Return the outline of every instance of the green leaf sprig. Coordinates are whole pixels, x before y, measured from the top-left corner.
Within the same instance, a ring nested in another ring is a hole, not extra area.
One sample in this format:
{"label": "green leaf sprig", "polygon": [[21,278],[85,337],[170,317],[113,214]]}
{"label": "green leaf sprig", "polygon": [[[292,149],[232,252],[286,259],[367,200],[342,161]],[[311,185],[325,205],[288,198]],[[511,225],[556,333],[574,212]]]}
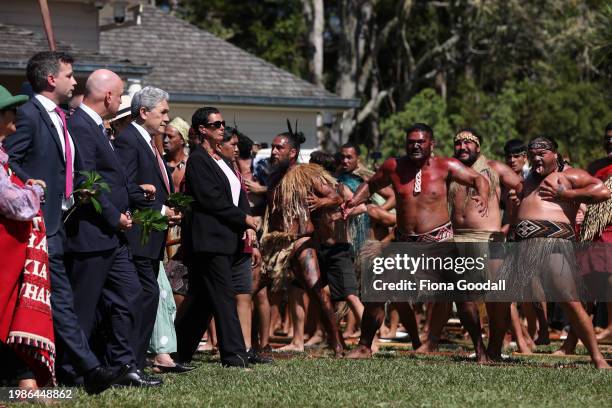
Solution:
{"label": "green leaf sprig", "polygon": [[81,171],[80,174],[87,178],[81,183],[80,183],[77,189],[73,191],[73,195],[77,195],[81,197],[79,201],[82,203],[92,202],[91,203],[99,215],[102,211],[101,205],[98,199],[101,192],[110,192],[111,190],[108,184],[104,182],[102,176],[98,173],[94,171]]}
{"label": "green leaf sprig", "polygon": [[104,182],[102,177],[97,171],[80,171],[79,174],[85,176],[85,180],[78,185],[77,189],[73,190],[72,196],[75,198],[76,203],[67,214],[64,219],[65,223],[76,209],[87,203],[91,203],[97,214],[102,214],[102,207],[99,200],[100,194],[103,192],[110,192],[111,190],[108,183]]}
{"label": "green leaf sprig", "polygon": [[133,222],[141,226],[141,230],[140,241],[143,246],[147,244],[151,234],[154,231],[165,231],[168,227],[168,218],[159,212],[161,211],[150,208],[140,209],[135,210],[132,216]]}
{"label": "green leaf sprig", "polygon": [[191,203],[195,201],[193,197],[189,195],[180,192],[176,192],[168,195],[167,200],[167,205],[172,208],[179,210],[180,212],[184,212],[190,207]]}

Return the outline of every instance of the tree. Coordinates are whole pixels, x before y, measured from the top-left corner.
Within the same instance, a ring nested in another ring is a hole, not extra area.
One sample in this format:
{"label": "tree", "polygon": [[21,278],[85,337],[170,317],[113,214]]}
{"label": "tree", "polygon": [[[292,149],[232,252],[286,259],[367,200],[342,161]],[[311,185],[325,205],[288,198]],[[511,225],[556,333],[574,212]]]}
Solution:
{"label": "tree", "polygon": [[[450,138],[456,128],[469,125],[478,129],[487,137],[485,152],[493,157],[499,157],[504,141],[512,137],[527,138],[537,134],[555,134],[563,146],[570,146],[579,164],[596,154],[587,146],[601,133],[602,123],[610,120],[609,88],[612,84],[612,39],[609,28],[612,10],[609,0],[544,0],[537,2],[529,0],[446,0],[438,1],[416,0],[260,0],[188,0],[182,2],[188,19],[269,61],[344,97],[360,99],[361,107],[344,112],[320,144],[332,151],[348,139],[372,149],[382,147],[387,152],[403,151],[401,131],[392,131],[390,126],[406,126],[410,120],[423,118],[436,128],[440,137]],[[448,146],[440,139],[442,151],[449,153]]]}
{"label": "tree", "polygon": [[323,86],[323,68],[324,46],[324,7],[323,0],[302,0],[303,6],[303,11],[308,31],[308,68],[309,80],[314,84],[318,86]]}
{"label": "tree", "polygon": [[438,154],[447,155],[452,154],[452,143],[448,143],[448,138],[453,132],[448,113],[446,101],[438,95],[434,89],[426,88],[413,97],[405,106],[403,110],[382,121],[381,126],[381,132],[384,136],[381,148],[384,157],[395,156],[400,156],[405,154],[405,142],[406,134],[405,130],[413,124],[418,122],[423,123],[430,124],[434,131],[434,135],[436,142],[435,150]]}
{"label": "tree", "polygon": [[307,76],[308,68],[308,48],[306,34],[306,26],[302,12],[302,2],[298,0],[183,0],[177,14],[190,22],[292,73],[302,77]]}

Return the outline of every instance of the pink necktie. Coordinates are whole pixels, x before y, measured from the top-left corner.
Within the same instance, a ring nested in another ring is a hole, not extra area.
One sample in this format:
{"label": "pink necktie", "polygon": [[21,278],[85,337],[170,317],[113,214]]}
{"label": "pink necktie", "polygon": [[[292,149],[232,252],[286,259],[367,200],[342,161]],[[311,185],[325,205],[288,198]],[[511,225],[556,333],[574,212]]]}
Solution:
{"label": "pink necktie", "polygon": [[169,194],[170,190],[169,182],[165,166],[161,157],[155,145],[153,140],[151,138],[151,144],[161,172],[164,182],[166,189]]}
{"label": "pink necktie", "polygon": [[64,137],[66,170],[65,175],[65,197],[68,198],[72,194],[73,188],[73,174],[72,153],[69,136],[66,123],[66,117],[63,111],[60,107],[56,106],[54,110],[60,117],[62,124]]}

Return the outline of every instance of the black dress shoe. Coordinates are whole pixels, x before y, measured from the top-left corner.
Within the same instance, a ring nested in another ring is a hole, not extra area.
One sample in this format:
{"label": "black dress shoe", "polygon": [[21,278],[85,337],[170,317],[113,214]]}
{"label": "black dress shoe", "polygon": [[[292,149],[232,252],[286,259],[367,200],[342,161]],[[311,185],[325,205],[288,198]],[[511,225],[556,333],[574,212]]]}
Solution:
{"label": "black dress shoe", "polygon": [[243,355],[235,355],[231,357],[221,361],[223,367],[235,367],[248,369],[249,367],[248,355],[246,353]]}
{"label": "black dress shoe", "polygon": [[153,367],[155,369],[160,373],[185,373],[193,370],[197,367],[192,366],[184,365],[177,362],[176,361],[174,366],[166,366],[154,364]]}
{"label": "black dress shoe", "polygon": [[274,351],[271,345],[269,344],[263,347],[254,348],[255,352],[260,353],[270,353]]}
{"label": "black dress shoe", "polygon": [[128,366],[129,368],[127,372],[115,382],[114,386],[139,387],[149,387],[160,386],[163,381],[155,377],[152,378],[144,375],[140,370],[137,370],[132,367]]}
{"label": "black dress shoe", "polygon": [[139,369],[136,371],[139,376],[143,379],[150,382],[155,382],[159,384],[161,384],[163,383],[163,379],[160,377],[152,375],[147,374],[143,372],[144,371]]}
{"label": "black dress shoe", "polygon": [[126,365],[116,369],[107,367],[99,366],[89,372],[84,378],[84,385],[85,391],[89,394],[97,394],[102,392],[107,389],[128,373],[130,367]]}
{"label": "black dress shoe", "polygon": [[273,359],[268,357],[263,356],[259,354],[252,349],[248,350],[247,349],[247,354],[248,362],[251,364],[268,364],[273,363]]}

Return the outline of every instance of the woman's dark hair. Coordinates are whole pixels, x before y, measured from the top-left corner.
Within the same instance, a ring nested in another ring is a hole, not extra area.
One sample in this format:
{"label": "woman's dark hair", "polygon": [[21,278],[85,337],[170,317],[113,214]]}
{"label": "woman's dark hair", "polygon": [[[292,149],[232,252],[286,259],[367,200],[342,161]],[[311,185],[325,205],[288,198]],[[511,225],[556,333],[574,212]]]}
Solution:
{"label": "woman's dark hair", "polygon": [[317,164],[323,167],[324,169],[333,174],[335,171],[336,163],[334,157],[330,154],[320,151],[315,151],[311,153],[309,162],[312,163]]}
{"label": "woman's dark hair", "polygon": [[252,157],[252,151],[253,141],[247,136],[237,130],[236,129],[236,133],[238,137],[238,141],[239,157],[242,159],[247,159]]}
{"label": "woman's dark hair", "polygon": [[223,140],[222,138],[222,143],[226,143],[230,141],[233,137],[238,137],[238,134],[236,133],[236,129],[232,127],[227,127],[224,129]]}
{"label": "woman's dark hair", "polygon": [[192,127],[197,134],[199,134],[199,126],[208,124],[208,119],[211,114],[218,114],[220,113],[218,109],[214,107],[202,107],[195,111],[192,117]]}

